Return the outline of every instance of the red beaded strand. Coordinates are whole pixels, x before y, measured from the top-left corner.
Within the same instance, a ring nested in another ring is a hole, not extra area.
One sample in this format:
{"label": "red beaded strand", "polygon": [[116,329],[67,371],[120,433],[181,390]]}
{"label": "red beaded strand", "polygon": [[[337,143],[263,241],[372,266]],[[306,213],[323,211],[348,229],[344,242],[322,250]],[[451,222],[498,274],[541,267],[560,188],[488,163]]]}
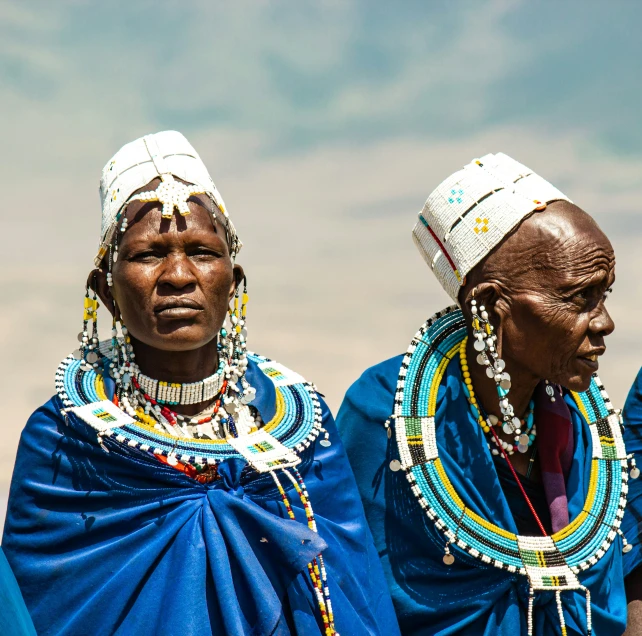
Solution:
{"label": "red beaded strand", "polygon": [[[323,563],[322,556],[318,555],[308,566],[308,572],[314,588],[326,636],[339,636],[334,627],[334,621],[332,609],[329,597],[329,589],[327,585],[327,577]],[[316,532],[316,523],[312,509],[307,496],[307,490],[299,472],[295,469],[297,480],[285,468],[283,471],[293,484],[303,504],[310,529]],[[275,473],[271,471],[272,476],[276,484],[290,519],[295,520],[295,516],[284,489]]]}

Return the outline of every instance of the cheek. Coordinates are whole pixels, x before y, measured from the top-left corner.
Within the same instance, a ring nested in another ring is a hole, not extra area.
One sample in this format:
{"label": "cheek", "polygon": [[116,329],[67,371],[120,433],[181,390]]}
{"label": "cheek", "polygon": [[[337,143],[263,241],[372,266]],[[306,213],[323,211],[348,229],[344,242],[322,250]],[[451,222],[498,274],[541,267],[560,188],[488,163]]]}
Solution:
{"label": "cheek", "polygon": [[582,341],[588,325],[588,321],[585,315],[569,310],[560,309],[552,315],[552,319],[548,322],[549,340],[551,344],[558,352],[558,357],[567,357],[573,354],[577,349]]}
{"label": "cheek", "polygon": [[226,312],[229,302],[229,296],[233,281],[233,273],[231,269],[227,269],[223,271],[211,272],[205,279],[203,286],[203,290],[207,298],[209,305],[219,312]]}
{"label": "cheek", "polygon": [[505,332],[506,341],[504,345],[507,354],[530,367],[537,368],[552,366],[559,367],[578,347],[578,334],[582,333],[583,329],[578,316],[559,307],[547,307],[540,302],[531,306],[514,309],[506,325]]}
{"label": "cheek", "polygon": [[154,286],[154,280],[148,271],[144,269],[127,266],[118,269],[114,269],[114,284],[112,290],[113,295],[121,311],[131,316],[130,321],[133,319],[137,321],[144,319],[144,312],[139,311],[150,302],[153,294]]}

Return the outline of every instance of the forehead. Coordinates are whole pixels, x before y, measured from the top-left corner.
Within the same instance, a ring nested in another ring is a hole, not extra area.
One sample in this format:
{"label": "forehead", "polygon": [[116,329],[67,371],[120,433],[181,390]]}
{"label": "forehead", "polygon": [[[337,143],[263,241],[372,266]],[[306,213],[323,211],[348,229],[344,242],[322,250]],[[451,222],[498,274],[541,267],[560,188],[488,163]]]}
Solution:
{"label": "forehead", "polygon": [[554,202],[544,213],[531,217],[525,221],[522,234],[525,239],[533,241],[534,245],[540,247],[544,263],[548,263],[554,268],[562,266],[569,271],[579,268],[584,271],[592,266],[596,269],[608,268],[614,264],[614,252],[609,240],[592,217],[576,206],[567,202]]}
{"label": "forehead", "polygon": [[[217,209],[207,194],[194,194],[189,197],[188,204],[191,214],[182,215],[174,208],[172,218],[163,218],[161,213],[162,205],[158,202],[147,202],[135,200],[126,204],[125,214],[128,224],[128,231],[137,225],[140,231],[156,224],[157,228],[161,233],[167,232],[174,223],[179,231],[190,228],[203,230],[218,234],[221,228],[217,228],[216,219]],[[157,177],[131,194],[133,195],[156,190],[163,181]],[[192,185],[176,177],[175,180],[186,185]]]}
{"label": "forehead", "polygon": [[615,256],[610,242],[594,220],[577,206],[566,202],[556,202],[549,205],[545,211],[535,213],[523,221],[516,231],[487,259],[483,266],[483,278],[503,280],[519,289],[554,288],[585,283],[594,278],[600,277],[605,280],[612,276],[615,263]]}
{"label": "forehead", "polygon": [[204,200],[198,196],[189,197],[188,204],[190,213],[183,216],[175,209],[171,218],[163,217],[161,206],[155,202],[133,201],[126,210],[127,228],[120,241],[126,241],[135,238],[163,236],[169,236],[186,233],[191,234],[198,232],[201,236],[217,237],[225,242],[225,231],[217,224],[207,197],[203,195]]}

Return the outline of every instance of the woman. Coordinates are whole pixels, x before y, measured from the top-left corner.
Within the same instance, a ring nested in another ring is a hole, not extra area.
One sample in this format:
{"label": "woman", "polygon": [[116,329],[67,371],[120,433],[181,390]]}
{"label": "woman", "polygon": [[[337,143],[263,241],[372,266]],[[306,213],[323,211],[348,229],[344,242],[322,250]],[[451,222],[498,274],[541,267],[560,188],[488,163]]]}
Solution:
{"label": "woman", "polygon": [[[280,364],[247,352],[247,292],[244,272],[235,260],[241,244],[219,193],[194,149],[179,132],[165,132],[141,138],[123,147],[104,168],[101,187],[103,211],[100,247],[87,289],[79,351],[64,360],[56,373],[56,396],[33,414],[23,432],[12,483],[3,544],[39,634],[178,634],[183,635],[396,634],[396,621],[356,489],[330,413],[312,385]],[[97,328],[98,297],[113,316],[112,338],[101,343]]]}
{"label": "woman", "polygon": [[[416,246],[456,305],[438,313],[420,328],[406,353],[367,370],[347,393],[337,419],[390,587],[403,634],[622,634],[627,623],[624,575],[636,569],[640,559],[627,542],[638,536],[631,526],[626,539],[619,528],[626,501],[628,471],[619,418],[597,376],[598,358],[605,350],[604,340],[615,328],[604,303],[614,279],[614,255],[610,243],[593,220],[545,180],[502,153],[476,160],[443,182],[428,199],[413,233]],[[632,462],[631,477],[639,473]]]}

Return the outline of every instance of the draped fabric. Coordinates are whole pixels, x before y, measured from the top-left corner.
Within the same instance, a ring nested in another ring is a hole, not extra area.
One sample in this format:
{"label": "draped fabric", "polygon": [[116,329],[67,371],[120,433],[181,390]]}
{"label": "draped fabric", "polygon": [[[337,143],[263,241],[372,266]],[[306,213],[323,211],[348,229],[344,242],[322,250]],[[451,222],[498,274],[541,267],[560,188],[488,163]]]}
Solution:
{"label": "draped fabric", "polygon": [[[526,577],[487,566],[452,545],[455,564],[446,567],[443,562],[445,540],[419,506],[402,471],[394,472],[389,469],[389,462],[398,457],[394,435],[389,439],[383,424],[393,411],[395,389],[403,356],[398,356],[366,371],[347,393],[336,421],[355,474],[366,513],[391,591],[402,634],[416,636],[461,634],[513,636],[527,632],[528,582]],[[438,450],[443,466],[458,494],[470,509],[508,531],[516,533],[517,529],[512,510],[524,515],[524,503],[517,488],[503,487],[482,431],[470,413],[457,356],[447,368],[438,393],[435,419]],[[593,631],[597,636],[614,636],[623,632],[626,625],[626,603],[623,577],[640,562],[640,548],[631,513],[626,512],[627,539],[636,538],[636,549],[623,556],[620,537],[600,561],[577,578],[591,591]],[[565,487],[571,521],[581,512],[589,485],[591,449],[590,432],[570,395],[564,397],[572,420],[573,455]],[[534,633],[541,636],[561,633],[554,593],[537,593],[534,599]],[[586,634],[586,610],[584,593],[577,591],[565,591],[561,594],[568,634]],[[637,493],[642,480],[634,480],[632,490]],[[642,410],[638,422],[642,423]]]}
{"label": "draped fabric", "polygon": [[573,453],[573,428],[569,409],[565,401],[558,397],[551,401],[545,390],[545,382],[540,382],[534,391],[534,396],[536,407],[536,423],[538,434],[538,450],[541,472],[542,485],[548,505],[552,531],[557,532],[569,524],[568,500],[566,492],[566,484],[571,468]]}
{"label": "draped fabric", "polygon": [[[642,547],[639,536],[642,532],[642,477],[634,480],[629,480],[629,488],[627,510],[622,525],[622,529],[632,547],[631,551],[625,555],[624,564],[625,576],[630,573],[639,566],[642,561]],[[623,410],[624,432],[624,438],[627,452],[634,454],[638,468],[642,467],[642,368],[631,388]]]}
{"label": "draped fabric", "polygon": [[34,636],[37,635],[12,571],[1,548],[0,550],[0,633],[4,636]]}
{"label": "draped fabric", "polygon": [[[95,434],[72,413],[63,419],[58,396],[33,413],[22,435],[11,487],[3,545],[39,634],[74,635],[141,634],[192,636],[322,634],[318,607],[306,566],[321,552],[325,560],[337,631],[343,635],[398,634],[395,616],[353,477],[331,415],[323,403],[323,423],[333,444],[328,449],[317,444],[304,452],[300,467],[316,517],[318,534],[308,528],[304,508],[286,476],[280,477],[297,519],[289,519],[272,477],[247,470],[244,460],[230,458],[219,466],[220,480],[204,485],[136,448],[124,448],[110,439],[105,441],[108,453],[97,445]],[[266,421],[274,411],[274,388],[254,366],[247,375],[257,390],[255,404]]]}

